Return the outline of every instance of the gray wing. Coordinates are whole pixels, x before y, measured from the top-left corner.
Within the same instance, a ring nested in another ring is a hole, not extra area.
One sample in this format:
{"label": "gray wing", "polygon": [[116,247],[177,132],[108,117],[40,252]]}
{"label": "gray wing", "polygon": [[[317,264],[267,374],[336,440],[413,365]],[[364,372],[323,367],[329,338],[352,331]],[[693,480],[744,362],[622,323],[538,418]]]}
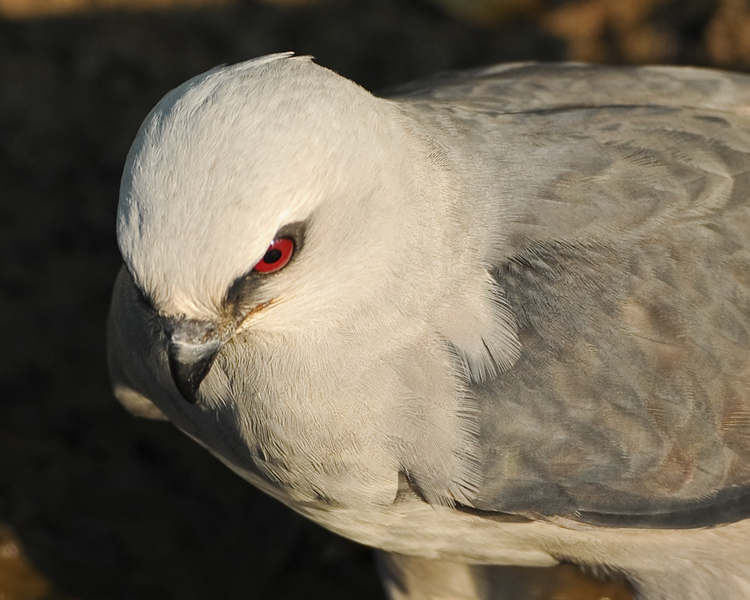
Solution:
{"label": "gray wing", "polygon": [[446,79],[439,90],[413,88],[405,97],[425,107],[460,98],[478,109],[478,117],[462,116],[460,107],[451,109],[454,120],[479,120],[477,144],[495,144],[504,180],[497,190],[510,201],[507,254],[493,272],[516,318],[523,352],[514,366],[491,381],[472,385],[479,404],[484,481],[473,503],[474,509],[556,517],[614,526],[693,527],[750,518],[750,120],[750,82],[744,77],[694,69],[649,68],[619,69],[573,65],[561,67],[521,65]]}
{"label": "gray wing", "polygon": [[747,114],[750,103],[750,87],[747,76],[702,68],[657,66],[641,67],[615,67],[575,63],[553,64],[521,63],[509,63],[464,71],[443,73],[383,91],[385,97],[413,102],[425,101],[430,103],[443,102],[507,114],[601,106],[636,106],[691,107]]}

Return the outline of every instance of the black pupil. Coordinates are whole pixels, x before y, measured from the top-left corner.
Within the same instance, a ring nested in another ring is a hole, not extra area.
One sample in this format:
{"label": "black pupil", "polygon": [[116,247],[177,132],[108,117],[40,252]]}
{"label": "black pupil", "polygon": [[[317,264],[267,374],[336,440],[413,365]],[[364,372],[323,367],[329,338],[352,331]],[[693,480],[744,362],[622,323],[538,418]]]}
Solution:
{"label": "black pupil", "polygon": [[264,256],[262,261],[268,264],[272,264],[280,260],[282,256],[281,250],[277,249],[272,249],[267,252]]}

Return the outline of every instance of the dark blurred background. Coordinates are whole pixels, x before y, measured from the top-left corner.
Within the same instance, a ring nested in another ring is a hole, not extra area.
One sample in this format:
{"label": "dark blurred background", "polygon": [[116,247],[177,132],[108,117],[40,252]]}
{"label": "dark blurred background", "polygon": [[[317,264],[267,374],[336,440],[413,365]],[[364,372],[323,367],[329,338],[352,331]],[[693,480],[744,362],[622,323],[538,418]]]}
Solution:
{"label": "dark blurred background", "polygon": [[[314,55],[318,62],[374,90],[438,71],[520,60],[580,60],[613,63],[669,63],[707,65],[742,70],[750,67],[750,8],[745,0],[349,0],[278,2],[175,0],[0,0],[0,600],[80,599],[281,600],[313,597],[373,599],[383,598],[368,551],[311,525],[246,484],[170,425],[133,419],[116,404],[109,389],[105,359],[104,327],[111,286],[120,262],[113,233],[119,180],[126,153],[142,119],[163,94],[185,80],[216,65],[287,50]],[[583,592],[559,590],[544,598],[584,598]]]}

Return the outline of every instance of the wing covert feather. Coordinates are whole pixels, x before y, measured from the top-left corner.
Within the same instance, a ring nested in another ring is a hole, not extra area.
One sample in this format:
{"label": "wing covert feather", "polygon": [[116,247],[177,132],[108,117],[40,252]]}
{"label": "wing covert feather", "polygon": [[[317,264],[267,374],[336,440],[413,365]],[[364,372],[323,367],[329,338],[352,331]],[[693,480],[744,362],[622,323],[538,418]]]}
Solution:
{"label": "wing covert feather", "polygon": [[[516,319],[522,348],[518,362],[494,380],[473,386],[480,408],[485,480],[473,505],[480,510],[561,516],[604,525],[679,527],[717,524],[750,516],[750,212],[750,121],[747,117],[748,86],[739,78],[702,71],[605,69],[621,86],[595,93],[586,107],[579,90],[557,98],[571,107],[550,112],[549,90],[569,88],[564,73],[544,84],[545,68],[524,66],[500,71],[501,79],[526,71],[530,77],[506,84],[512,89],[544,87],[537,97],[532,96],[524,120],[509,120],[505,133],[514,158],[526,157],[521,170],[509,172],[504,189],[512,190],[505,259],[499,260],[493,273]],[[666,93],[647,105],[639,105],[638,93],[649,94],[649,77],[660,86],[665,78],[687,94],[673,99]],[[615,98],[635,72],[647,75],[645,87]],[[572,66],[570,75],[593,68]]]}

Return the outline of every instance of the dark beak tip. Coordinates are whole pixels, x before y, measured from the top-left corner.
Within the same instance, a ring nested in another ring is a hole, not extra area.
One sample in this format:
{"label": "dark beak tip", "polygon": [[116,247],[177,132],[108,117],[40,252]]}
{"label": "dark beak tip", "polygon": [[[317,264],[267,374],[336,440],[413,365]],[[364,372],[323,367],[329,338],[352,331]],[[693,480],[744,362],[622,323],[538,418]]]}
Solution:
{"label": "dark beak tip", "polygon": [[179,344],[170,342],[167,347],[170,371],[173,380],[182,397],[190,404],[197,404],[199,399],[197,394],[201,384],[209,372],[221,347],[220,343],[207,345],[196,352],[190,352],[189,358],[185,356],[184,348]]}

